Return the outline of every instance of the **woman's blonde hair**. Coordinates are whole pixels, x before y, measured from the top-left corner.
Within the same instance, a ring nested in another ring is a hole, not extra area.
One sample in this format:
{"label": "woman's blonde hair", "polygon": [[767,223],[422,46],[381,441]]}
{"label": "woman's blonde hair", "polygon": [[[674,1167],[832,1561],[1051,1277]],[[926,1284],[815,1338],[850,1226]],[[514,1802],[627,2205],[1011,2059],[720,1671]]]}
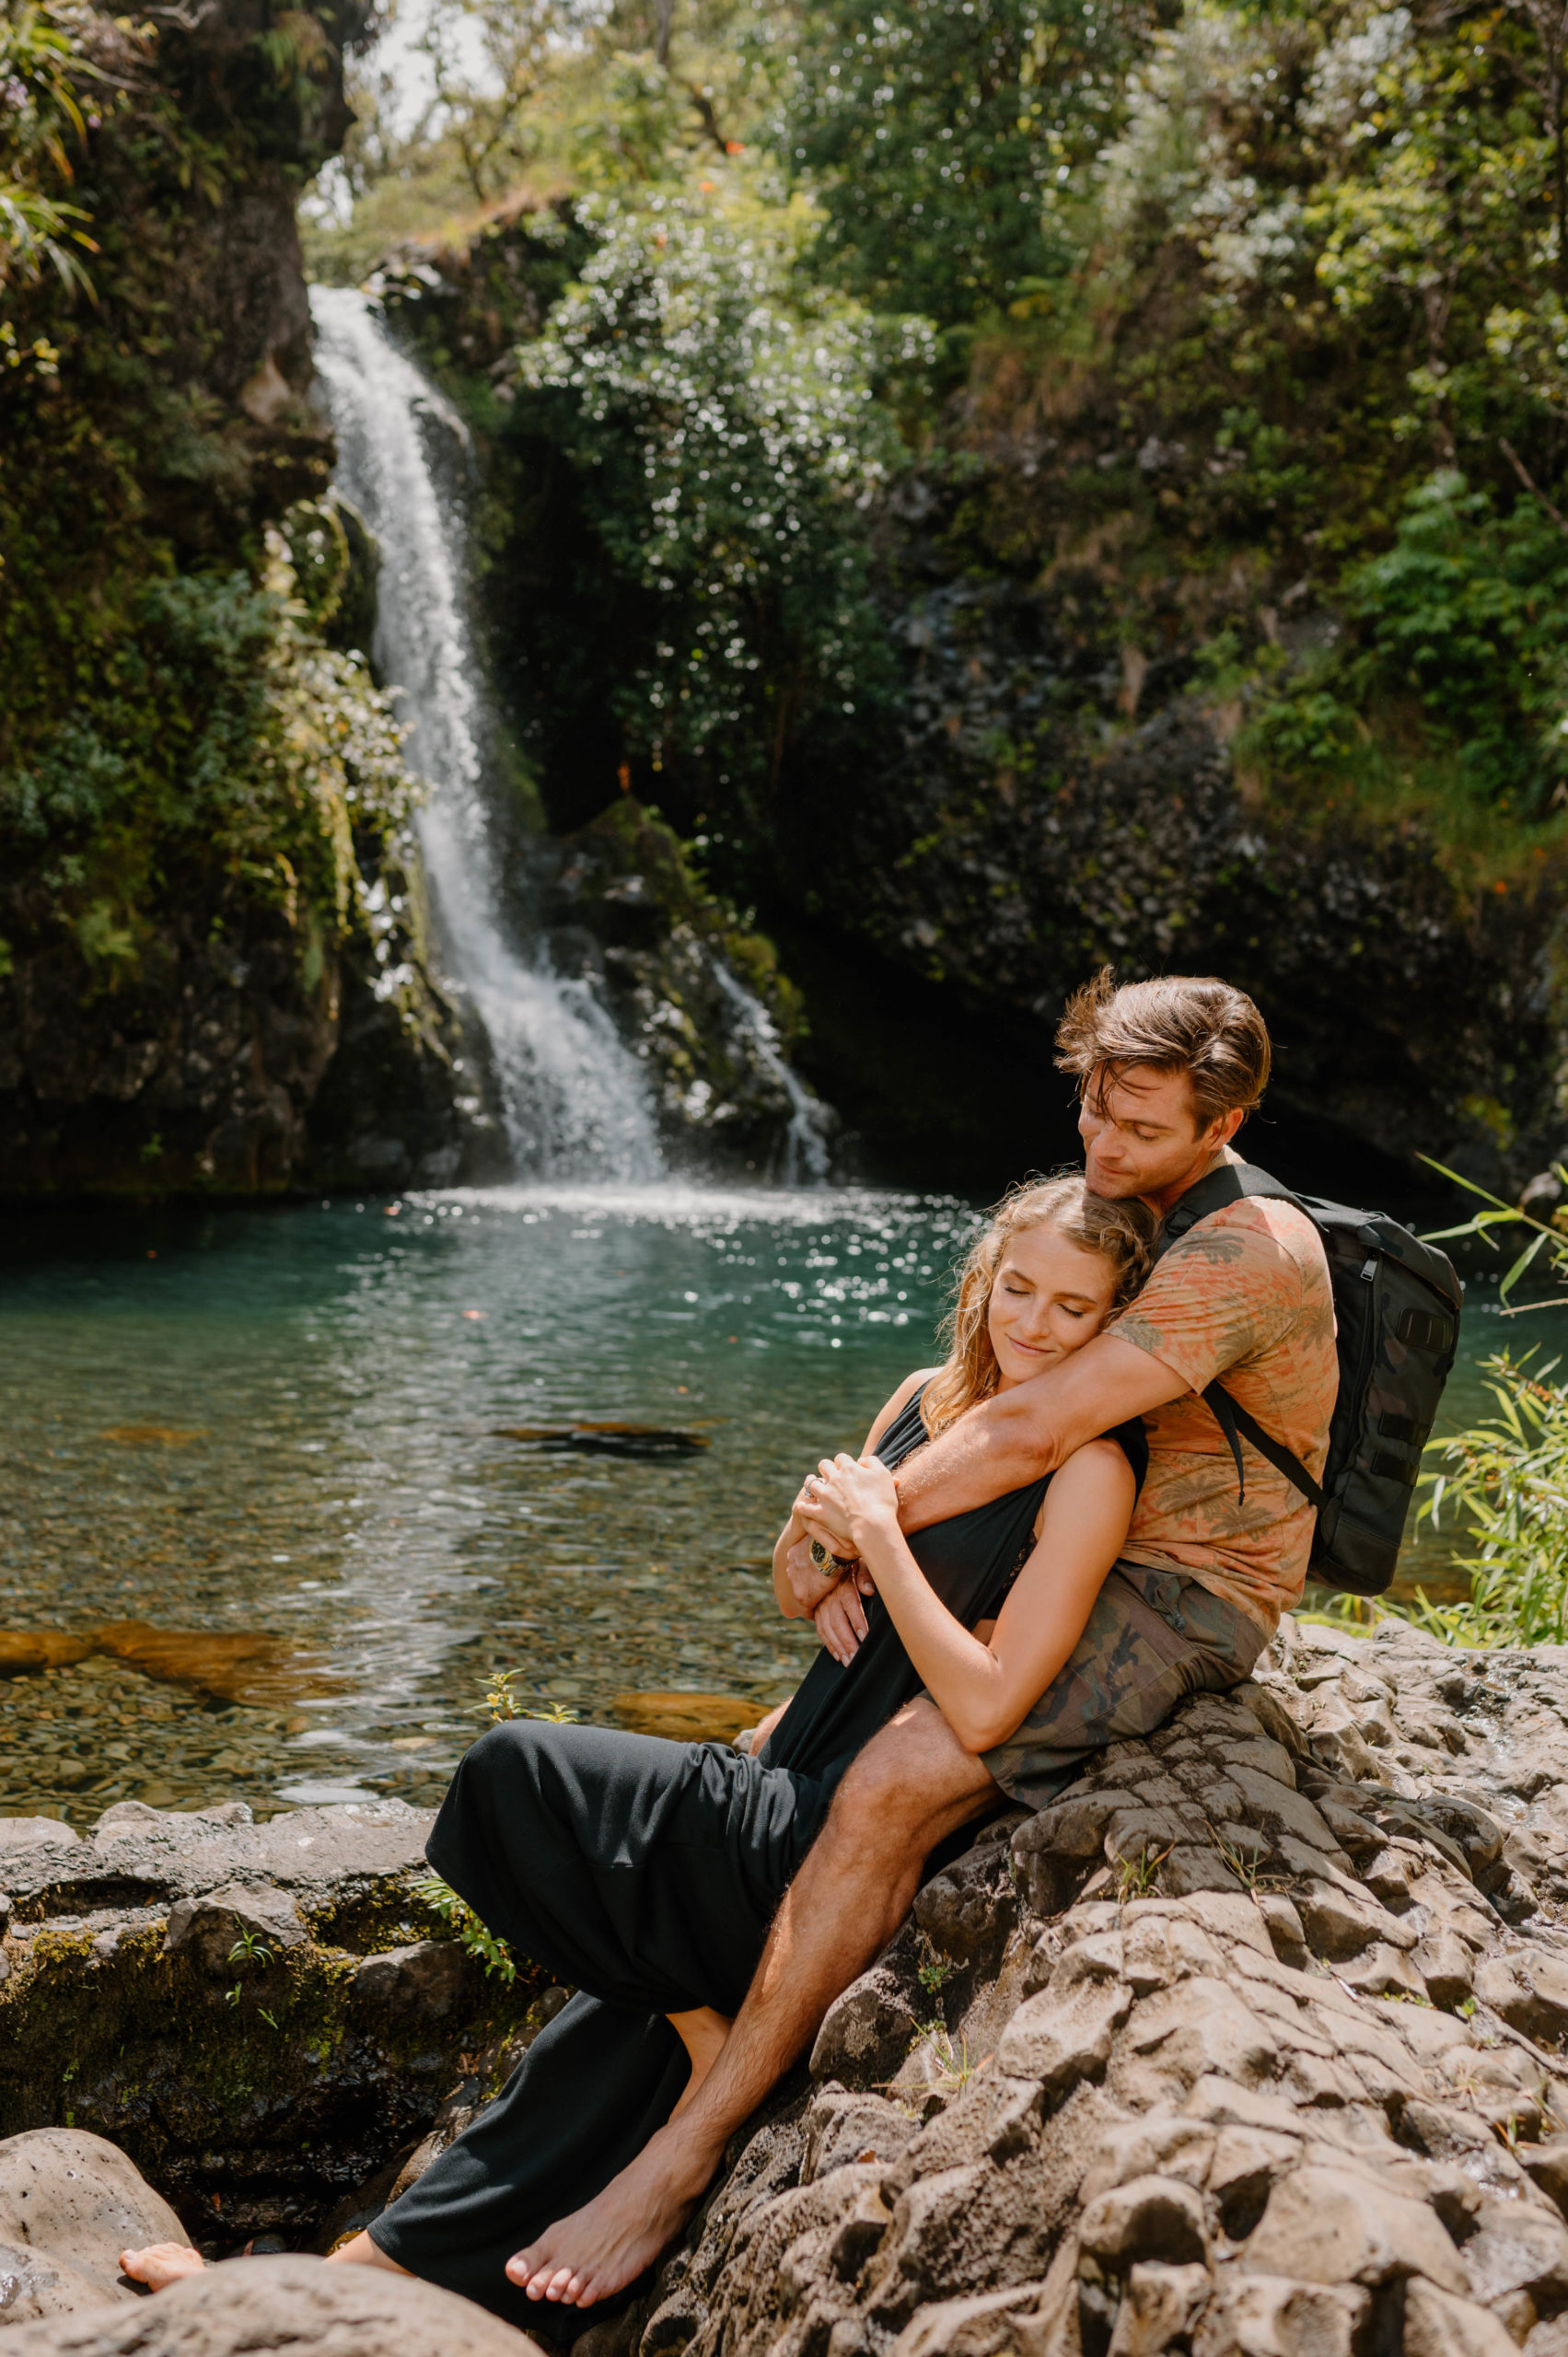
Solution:
{"label": "woman's blonde hair", "polygon": [[988,1311],[996,1275],[1009,1242],[1020,1233],[1040,1226],[1052,1226],[1075,1246],[1106,1258],[1114,1270],[1113,1308],[1121,1308],[1136,1292],[1149,1271],[1158,1219],[1142,1201],[1110,1202],[1090,1194],[1082,1175],[1070,1174],[1018,1186],[998,1205],[986,1230],[974,1244],[958,1275],[955,1302],[943,1329],[949,1349],[945,1364],[927,1383],[922,1399],[922,1419],[932,1435],[997,1389],[1000,1372],[989,1332]]}

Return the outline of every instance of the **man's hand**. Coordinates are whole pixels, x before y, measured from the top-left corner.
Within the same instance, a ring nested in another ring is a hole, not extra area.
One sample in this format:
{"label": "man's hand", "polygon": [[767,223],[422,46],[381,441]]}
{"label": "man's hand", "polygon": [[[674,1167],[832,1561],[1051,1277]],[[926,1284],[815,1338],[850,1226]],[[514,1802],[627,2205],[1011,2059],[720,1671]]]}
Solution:
{"label": "man's hand", "polygon": [[875,1593],[875,1583],[864,1565],[858,1565],[854,1572],[843,1578],[816,1608],[813,1618],[822,1646],[842,1666],[849,1666],[867,1632],[868,1625],[860,1596]]}
{"label": "man's hand", "polygon": [[830,1567],[819,1567],[811,1559],[809,1539],[804,1538],[795,1541],[784,1557],[784,1577],[801,1618],[812,1617],[839,1584],[841,1575]]}

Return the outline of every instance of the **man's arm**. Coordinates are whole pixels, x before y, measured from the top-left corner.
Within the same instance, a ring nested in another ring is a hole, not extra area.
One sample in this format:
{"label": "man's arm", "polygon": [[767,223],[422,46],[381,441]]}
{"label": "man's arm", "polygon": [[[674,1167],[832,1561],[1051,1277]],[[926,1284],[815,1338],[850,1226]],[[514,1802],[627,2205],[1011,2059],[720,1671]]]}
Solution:
{"label": "man's arm", "polygon": [[972,1409],[906,1460],[896,1474],[901,1528],[917,1531],[1026,1485],[1059,1467],[1085,1442],[1186,1394],[1188,1382],[1144,1349],[1109,1333],[1098,1336],[1063,1364]]}

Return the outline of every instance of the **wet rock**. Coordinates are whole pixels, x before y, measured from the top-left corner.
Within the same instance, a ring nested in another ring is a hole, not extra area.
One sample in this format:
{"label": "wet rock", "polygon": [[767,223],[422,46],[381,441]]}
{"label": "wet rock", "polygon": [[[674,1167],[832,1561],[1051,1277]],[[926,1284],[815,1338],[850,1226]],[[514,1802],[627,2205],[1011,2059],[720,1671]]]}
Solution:
{"label": "wet rock", "polygon": [[373,2268],[323,2268],[318,2260],[286,2256],[236,2260],[179,2282],[132,2309],[33,2325],[6,2339],[7,2357],[521,2357],[536,2344],[472,2304],[424,2283]]}
{"label": "wet rock", "polygon": [[0,2141],[0,2325],[10,2326],[134,2299],[138,2295],[120,2273],[121,2250],[161,2240],[187,2240],[185,2230],[174,2211],[152,2190],[122,2152],[101,2137],[51,2127]]}
{"label": "wet rock", "polygon": [[367,2180],[428,2136],[456,2083],[471,2079],[469,2112],[487,2096],[507,2043],[526,2023],[542,1978],[524,1968],[513,1989],[483,1974],[430,1916],[418,1893],[429,1814],[381,1803],[292,1811],[257,1826],[241,1805],[182,1814],[130,1803],[106,1812],[87,1840],[44,1839],[0,1849],[10,1909],[0,1945],[0,2135],[72,2122],[122,2145],[210,2247],[229,2251],[259,2232],[306,2244]]}

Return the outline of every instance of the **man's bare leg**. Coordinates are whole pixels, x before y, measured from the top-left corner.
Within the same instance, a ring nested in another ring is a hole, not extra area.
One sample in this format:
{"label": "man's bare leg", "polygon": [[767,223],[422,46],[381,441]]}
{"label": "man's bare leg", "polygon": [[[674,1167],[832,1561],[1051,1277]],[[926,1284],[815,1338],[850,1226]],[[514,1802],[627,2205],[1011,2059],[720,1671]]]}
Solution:
{"label": "man's bare leg", "polygon": [[998,1789],[979,1759],[964,1751],[934,1705],[923,1698],[907,1706],[859,1755],[838,1791],[829,1817],[783,1901],[749,1992],[723,2049],[689,2108],[673,2118],[592,2203],[550,2227],[507,2263],[506,2275],[533,2297],[586,2306],[634,2281],[680,2229],[704,2191],[732,2135],[813,2038],[829,2006],[892,1938],[912,1901],[926,1857],[938,1841],[994,1803]]}
{"label": "man's bare leg", "polygon": [[[172,2243],[164,2243],[135,2250],[125,2250],[119,2256],[122,2271],[134,2281],[143,2282],[155,2292],[183,2277],[204,2270],[205,2262],[195,2249]],[[363,2231],[350,2238],[328,2255],[327,2263],[360,2264],[402,2274],[410,2273],[382,2252]]]}
{"label": "man's bare leg", "polygon": [[670,2117],[678,2118],[689,2108],[720,2053],[732,2026],[731,2018],[708,2006],[667,2015],[687,2050],[692,2070],[691,2077]]}

